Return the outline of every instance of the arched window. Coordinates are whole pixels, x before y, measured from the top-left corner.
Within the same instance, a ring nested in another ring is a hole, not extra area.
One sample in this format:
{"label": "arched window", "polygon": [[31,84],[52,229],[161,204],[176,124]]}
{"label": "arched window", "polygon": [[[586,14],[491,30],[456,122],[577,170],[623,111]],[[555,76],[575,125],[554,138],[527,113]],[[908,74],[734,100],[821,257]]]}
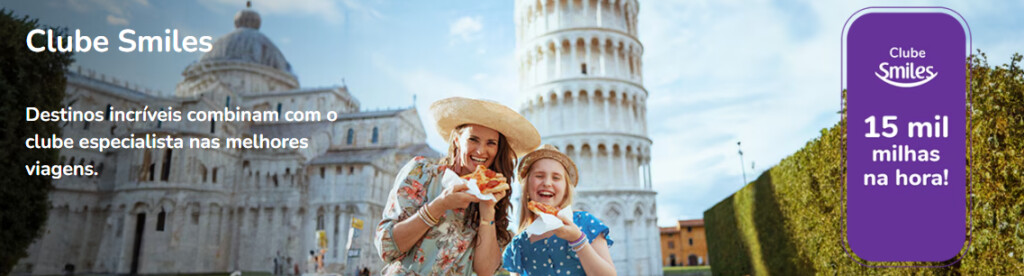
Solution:
{"label": "arched window", "polygon": [[161,210],[158,214],[157,220],[156,231],[163,232],[165,229],[166,217],[166,213],[162,208]]}
{"label": "arched window", "polygon": [[374,127],[372,134],[372,139],[371,139],[373,144],[376,144],[378,141],[378,127]]}
{"label": "arched window", "polygon": [[325,216],[323,210],[320,210],[318,213],[316,221],[316,229],[319,230],[324,230],[325,228]]}
{"label": "arched window", "polygon": [[348,145],[352,145],[353,144],[354,136],[354,130],[350,128],[349,130],[348,128],[346,144]]}
{"label": "arched window", "polygon": [[172,155],[172,151],[171,149],[167,149],[165,154],[164,157],[162,168],[161,178],[160,176],[161,181],[168,181],[170,173],[171,167]]}
{"label": "arched window", "polygon": [[212,171],[212,183],[217,183],[218,172],[218,168],[213,168]]}
{"label": "arched window", "polygon": [[205,183],[208,179],[208,176],[206,167],[202,165],[200,165],[199,172],[200,170],[201,178],[201,182]]}

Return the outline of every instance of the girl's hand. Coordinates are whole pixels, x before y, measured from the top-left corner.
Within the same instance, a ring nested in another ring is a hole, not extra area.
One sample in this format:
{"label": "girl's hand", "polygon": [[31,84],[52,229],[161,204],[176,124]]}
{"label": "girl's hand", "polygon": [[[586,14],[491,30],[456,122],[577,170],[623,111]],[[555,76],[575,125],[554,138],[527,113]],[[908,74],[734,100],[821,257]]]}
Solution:
{"label": "girl's hand", "polygon": [[480,201],[477,197],[465,192],[469,188],[464,184],[456,184],[442,191],[439,197],[433,200],[434,203],[439,204],[446,210],[465,208],[471,203]]}
{"label": "girl's hand", "polygon": [[571,243],[571,242],[575,241],[580,238],[583,233],[577,225],[575,225],[571,219],[564,218],[560,216],[557,216],[565,225],[561,227],[554,230],[553,231],[556,236]]}

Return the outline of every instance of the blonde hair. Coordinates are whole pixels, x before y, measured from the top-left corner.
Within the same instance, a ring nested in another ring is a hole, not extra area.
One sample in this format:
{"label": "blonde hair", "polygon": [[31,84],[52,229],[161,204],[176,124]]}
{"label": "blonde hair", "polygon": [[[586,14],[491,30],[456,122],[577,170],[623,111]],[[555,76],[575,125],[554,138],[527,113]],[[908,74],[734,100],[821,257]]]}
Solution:
{"label": "blonde hair", "polygon": [[[520,186],[521,186],[520,190],[524,193],[520,197],[520,213],[518,233],[522,232],[537,219],[537,215],[528,209],[530,191],[528,189],[530,179],[529,174],[532,170],[533,165],[537,162],[531,162],[530,166],[522,169],[525,169],[526,173],[521,173]],[[561,203],[557,207],[560,209],[566,208],[573,203],[575,191],[575,185],[572,185],[568,177],[564,177],[566,188],[566,194]],[[564,172],[566,169],[566,165],[559,162],[561,164]],[[552,158],[541,158],[544,159],[559,160]]]}

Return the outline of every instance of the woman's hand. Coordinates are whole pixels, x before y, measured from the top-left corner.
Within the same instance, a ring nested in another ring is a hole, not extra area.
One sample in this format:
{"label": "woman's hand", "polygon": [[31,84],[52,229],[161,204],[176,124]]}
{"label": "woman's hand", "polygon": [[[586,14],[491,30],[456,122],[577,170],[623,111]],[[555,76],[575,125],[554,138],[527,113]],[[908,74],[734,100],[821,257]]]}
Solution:
{"label": "woman's hand", "polygon": [[[493,209],[497,203],[499,201],[503,199],[507,194],[509,190],[505,190],[505,191],[496,192],[492,194],[495,198],[495,200],[491,201],[481,201],[481,207],[485,207],[489,209]],[[503,177],[499,179],[503,184],[507,180]]]}
{"label": "woman's hand", "polygon": [[457,184],[443,190],[441,194],[432,202],[439,205],[446,211],[455,209],[466,208],[471,203],[480,201],[477,197],[465,192],[469,188],[464,184]]}
{"label": "woman's hand", "polygon": [[571,243],[575,241],[581,237],[583,233],[578,226],[574,224],[572,220],[560,216],[556,216],[565,224],[563,226],[554,230],[553,231],[556,236]]}

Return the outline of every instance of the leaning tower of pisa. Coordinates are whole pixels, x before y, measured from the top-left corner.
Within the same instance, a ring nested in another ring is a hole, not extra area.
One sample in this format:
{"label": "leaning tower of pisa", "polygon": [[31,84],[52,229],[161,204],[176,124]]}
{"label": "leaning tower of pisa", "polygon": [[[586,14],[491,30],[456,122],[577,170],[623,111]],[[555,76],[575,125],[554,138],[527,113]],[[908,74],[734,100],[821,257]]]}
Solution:
{"label": "leaning tower of pisa", "polygon": [[570,156],[580,168],[580,179],[574,208],[590,212],[603,220],[611,229],[611,237],[614,241],[611,251],[619,275],[661,275],[659,234],[656,222],[656,192],[652,190],[650,171],[650,148],[652,143],[647,134],[646,109],[647,90],[642,85],[641,58],[643,47],[637,37],[637,22],[638,4],[636,0],[518,0],[515,6],[515,15],[521,106],[520,111],[538,128],[544,143],[554,145]]}

